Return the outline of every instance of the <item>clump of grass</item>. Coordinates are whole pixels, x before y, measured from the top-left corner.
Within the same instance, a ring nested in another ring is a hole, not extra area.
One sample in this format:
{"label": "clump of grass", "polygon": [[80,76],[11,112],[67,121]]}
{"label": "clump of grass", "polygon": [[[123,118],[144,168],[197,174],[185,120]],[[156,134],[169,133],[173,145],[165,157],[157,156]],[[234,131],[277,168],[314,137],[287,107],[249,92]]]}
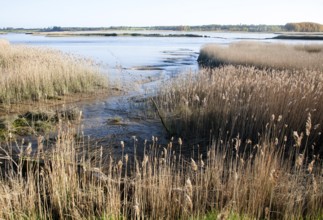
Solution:
{"label": "clump of grass", "polygon": [[296,50],[305,51],[309,53],[321,53],[323,50],[323,45],[317,44],[310,44],[306,45],[295,45],[294,47]]}
{"label": "clump of grass", "polygon": [[[259,143],[241,142],[237,144],[238,137],[226,142],[216,141],[207,149],[205,154],[190,158],[181,157],[175,153],[182,144],[172,140],[165,148],[160,148],[156,138],[142,146],[147,149],[142,156],[124,154],[125,143],[121,142],[122,156],[109,154],[102,147],[88,145],[89,141],[83,138],[75,139],[76,130],[72,127],[59,124],[56,142],[48,152],[44,152],[44,139],[40,135],[37,146],[24,146],[17,143],[18,152],[12,155],[14,146],[9,143],[0,147],[1,174],[0,179],[0,217],[6,219],[18,219],[22,218],[35,219],[56,219],[60,218],[83,219],[95,218],[104,219],[184,219],[214,216],[220,219],[237,217],[264,219],[297,219],[304,218],[317,219],[322,217],[323,187],[322,159],[315,158],[307,164],[306,159],[296,150],[290,152],[291,160],[286,160],[282,152],[283,146],[268,139],[269,128],[261,134]],[[241,153],[235,150],[238,146],[252,149],[251,153]],[[141,143],[135,143],[134,147],[139,147]],[[299,157],[303,158],[301,163]]]}
{"label": "clump of grass", "polygon": [[[0,181],[1,189],[0,203],[2,207],[0,214],[1,218],[21,219],[19,218],[38,219],[63,219],[67,218],[78,219],[85,219],[92,218],[96,216],[104,216],[109,219],[118,217],[121,203],[118,197],[120,192],[116,193],[117,187],[112,181],[110,184],[108,178],[100,171],[101,167],[96,167],[96,164],[90,158],[98,155],[87,150],[89,146],[85,145],[84,142],[77,142],[75,138],[75,131],[70,125],[65,130],[60,123],[56,142],[48,152],[44,152],[46,140],[43,136],[39,136],[37,146],[17,144],[13,145],[1,146],[1,165],[2,169]],[[102,164],[104,158],[100,157]],[[91,146],[93,150],[96,146]],[[8,152],[17,152],[12,154]]]}
{"label": "clump of grass", "polygon": [[286,141],[293,142],[293,132],[305,133],[305,123],[310,116],[312,125],[311,132],[312,136],[304,138],[301,142],[302,147],[308,139],[314,145],[316,149],[320,150],[318,146],[322,143],[321,135],[323,120],[323,95],[323,74],[319,71],[267,70],[261,70],[253,67],[233,66],[227,66],[220,68],[202,70],[197,74],[187,74],[179,77],[162,88],[155,100],[164,118],[165,124],[172,133],[186,137],[208,138],[211,131],[211,136],[224,140],[239,136],[244,140],[259,141],[258,133],[262,133],[269,128],[273,129],[270,138],[277,138],[280,143]]}
{"label": "clump of grass", "polygon": [[77,120],[81,120],[82,116],[82,112],[78,108],[68,107],[69,108],[64,107],[64,108],[55,111],[51,110],[47,110],[41,109],[33,111],[28,111],[23,114],[16,115],[12,115],[5,117],[0,117],[0,141],[8,140],[9,132],[12,136],[27,137],[31,137],[31,139],[34,134],[36,136],[41,134],[43,135],[55,130],[57,123],[62,120],[63,121],[77,122]]}
{"label": "clump of grass", "polygon": [[207,45],[201,49],[198,60],[201,65],[208,66],[218,66],[231,64],[234,65],[243,65],[252,66],[260,68],[290,69],[301,69],[322,70],[323,68],[322,64],[323,54],[323,45],[318,44],[308,45],[292,45],[282,44],[264,43],[242,42],[234,43],[227,46],[212,44]]}
{"label": "clump of grass", "polygon": [[105,76],[100,75],[97,69],[88,61],[65,54],[54,50],[42,48],[38,48],[20,45],[12,45],[2,39],[0,42],[0,103],[8,104],[20,102],[26,100],[37,100],[69,94],[87,92],[93,92],[98,89],[107,87],[107,80]]}

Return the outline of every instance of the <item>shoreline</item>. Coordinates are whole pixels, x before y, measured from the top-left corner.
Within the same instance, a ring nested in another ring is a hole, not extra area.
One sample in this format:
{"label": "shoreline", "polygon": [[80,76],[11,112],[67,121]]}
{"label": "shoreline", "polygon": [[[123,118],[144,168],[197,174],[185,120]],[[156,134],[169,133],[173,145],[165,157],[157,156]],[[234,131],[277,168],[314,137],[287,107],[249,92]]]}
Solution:
{"label": "shoreline", "polygon": [[316,40],[321,40],[319,41],[323,40],[323,32],[322,35],[319,35],[315,34],[317,35],[305,34],[300,35],[298,34],[293,35],[295,34],[289,35],[290,34],[286,35],[279,35],[275,37],[269,39],[273,39],[290,40],[311,40],[309,41]]}
{"label": "shoreline", "polygon": [[[175,38],[187,37],[190,38],[219,38],[206,35],[199,33],[190,32],[178,33],[157,33],[155,32],[151,33],[129,32],[31,32],[25,34],[34,35],[39,35],[47,37],[153,37],[168,38],[166,37]],[[301,32],[293,33],[274,33],[278,35],[271,38],[266,39],[281,40],[300,40],[319,41],[323,40],[323,32],[314,32],[316,33],[306,32],[302,33]],[[231,31],[227,33],[232,33]],[[247,39],[242,39],[245,40]]]}
{"label": "shoreline", "polygon": [[91,103],[99,100],[104,99],[111,97],[123,96],[124,91],[120,89],[115,87],[115,88],[100,89],[100,90],[95,92],[89,93],[78,93],[61,96],[53,97],[46,99],[39,100],[35,101],[23,101],[18,103],[14,103],[9,105],[0,104],[0,118],[12,115],[19,114],[29,111],[33,111],[41,109],[54,108],[59,108],[64,105],[76,105],[82,103]]}
{"label": "shoreline", "polygon": [[205,35],[195,34],[191,33],[175,34],[168,33],[170,34],[152,33],[144,33],[128,32],[130,33],[124,32],[119,33],[115,32],[80,32],[82,33],[74,32],[41,32],[43,33],[37,32],[33,32],[31,33],[27,33],[25,34],[36,35],[40,35],[48,37],[93,37],[91,36],[100,37],[181,37],[202,38],[209,38],[209,36]]}

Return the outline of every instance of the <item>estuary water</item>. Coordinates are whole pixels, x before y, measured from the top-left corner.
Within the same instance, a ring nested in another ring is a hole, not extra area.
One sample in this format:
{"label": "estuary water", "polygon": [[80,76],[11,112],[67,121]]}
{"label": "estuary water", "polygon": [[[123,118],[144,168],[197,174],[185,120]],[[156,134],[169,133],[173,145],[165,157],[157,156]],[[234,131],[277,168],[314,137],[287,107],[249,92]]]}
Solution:
{"label": "estuary water", "polygon": [[[92,138],[99,140],[101,145],[108,146],[117,146],[121,139],[131,146],[135,135],[138,141],[150,140],[153,135],[158,137],[161,142],[165,141],[166,134],[159,120],[152,117],[148,117],[144,110],[140,107],[141,99],[149,95],[153,95],[159,85],[182,72],[198,72],[197,57],[202,46],[209,43],[228,44],[244,40],[253,41],[299,43],[309,43],[305,41],[293,41],[275,40],[271,39],[277,34],[251,33],[226,33],[202,32],[200,33],[192,33],[207,36],[199,38],[191,37],[151,37],[143,36],[133,37],[129,36],[103,37],[90,36],[82,37],[51,37],[22,34],[12,34],[0,35],[0,38],[6,39],[13,44],[25,44],[34,46],[54,48],[64,52],[94,60],[99,65],[101,70],[109,79],[111,86],[120,89],[124,95],[120,96],[78,103],[74,104],[84,112],[83,129],[84,133]],[[176,34],[176,32],[162,32],[162,34]]]}

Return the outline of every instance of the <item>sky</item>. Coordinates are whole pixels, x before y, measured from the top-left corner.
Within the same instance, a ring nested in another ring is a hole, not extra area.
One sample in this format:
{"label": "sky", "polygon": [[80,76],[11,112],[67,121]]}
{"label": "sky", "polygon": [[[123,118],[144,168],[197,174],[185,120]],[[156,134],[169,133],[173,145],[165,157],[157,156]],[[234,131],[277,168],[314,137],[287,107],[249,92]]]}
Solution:
{"label": "sky", "polygon": [[26,28],[43,28],[56,26],[67,27],[99,27],[122,26],[146,26],[169,25],[195,25],[218,24],[264,24],[283,25],[289,22],[296,22],[309,21],[323,24],[323,17],[322,13],[323,5],[323,0],[251,0],[140,0],[31,0],[0,0],[0,28],[11,27],[17,28],[21,27]]}

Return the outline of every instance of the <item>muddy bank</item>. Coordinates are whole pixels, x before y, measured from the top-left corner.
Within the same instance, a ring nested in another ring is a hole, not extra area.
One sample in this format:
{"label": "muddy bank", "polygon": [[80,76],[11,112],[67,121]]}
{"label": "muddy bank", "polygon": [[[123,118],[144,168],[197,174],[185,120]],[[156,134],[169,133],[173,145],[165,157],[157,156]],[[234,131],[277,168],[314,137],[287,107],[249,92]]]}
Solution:
{"label": "muddy bank", "polygon": [[123,93],[120,89],[114,88],[103,89],[93,93],[84,93],[52,97],[47,97],[49,98],[36,101],[25,101],[8,105],[2,104],[0,106],[0,142],[8,139],[9,136],[13,136],[18,139],[36,140],[37,136],[47,134],[54,132],[55,134],[55,127],[59,120],[73,121],[82,119],[82,110],[78,106],[85,103],[94,103],[101,100],[105,100],[109,97],[121,96]]}
{"label": "muddy bank", "polygon": [[38,110],[41,109],[58,109],[65,105],[71,105],[79,103],[84,103],[98,101],[107,99],[108,97],[112,97],[124,95],[126,93],[117,87],[112,87],[108,89],[100,89],[95,92],[91,93],[81,93],[71,94],[49,97],[46,99],[40,99],[36,101],[22,101],[18,103],[6,104],[0,104],[0,118],[5,116],[17,114],[21,114],[25,112]]}

